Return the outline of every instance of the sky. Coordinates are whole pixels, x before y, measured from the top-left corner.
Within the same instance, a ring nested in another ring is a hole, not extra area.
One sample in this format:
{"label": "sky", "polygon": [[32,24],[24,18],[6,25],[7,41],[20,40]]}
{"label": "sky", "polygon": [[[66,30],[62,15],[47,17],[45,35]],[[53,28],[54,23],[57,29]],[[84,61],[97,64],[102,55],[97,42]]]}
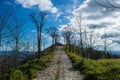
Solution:
{"label": "sky", "polygon": [[[107,38],[109,39],[108,43],[112,43],[112,49],[116,50],[120,50],[120,13],[120,9],[107,8],[103,6],[98,5],[95,1],[97,1],[101,4],[109,6],[109,5],[106,1],[106,0],[101,1],[99,0],[5,0],[5,2],[4,3],[0,3],[0,5],[5,5],[1,7],[9,6],[13,6],[11,7],[15,8],[15,15],[26,21],[25,25],[24,25],[26,32],[27,35],[28,33],[28,39],[29,37],[32,41],[34,36],[35,38],[36,36],[36,30],[35,26],[32,22],[29,16],[30,13],[35,12],[43,11],[47,13],[47,19],[45,22],[45,24],[42,31],[42,34],[47,37],[49,41],[49,42],[46,44],[51,45],[51,40],[50,36],[46,33],[46,29],[52,26],[56,26],[59,30],[61,32],[66,25],[71,25],[70,27],[74,28],[74,29],[78,30],[78,28],[76,24],[76,18],[79,14],[77,13],[80,12],[82,16],[82,25],[86,26],[88,32],[92,29],[94,29],[94,33],[98,34],[100,35],[98,35],[101,41],[103,40],[105,35],[107,34]],[[91,27],[87,25],[95,25],[95,27]],[[116,1],[119,5],[120,1],[119,0],[116,0]],[[62,39],[61,41],[63,41]],[[101,44],[100,42],[99,44]]]}

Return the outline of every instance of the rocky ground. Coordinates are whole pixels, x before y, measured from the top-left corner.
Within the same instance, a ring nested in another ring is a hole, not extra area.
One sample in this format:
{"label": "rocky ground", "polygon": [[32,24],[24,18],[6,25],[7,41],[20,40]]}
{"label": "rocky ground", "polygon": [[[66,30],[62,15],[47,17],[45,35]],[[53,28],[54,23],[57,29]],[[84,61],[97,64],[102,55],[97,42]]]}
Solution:
{"label": "rocky ground", "polygon": [[67,55],[66,55],[64,50],[63,47],[64,46],[58,46],[56,50],[55,49],[55,53],[53,61],[50,63],[48,68],[42,71],[37,72],[37,76],[36,79],[32,79],[35,80],[83,80],[83,76],[79,73],[79,71],[74,70],[72,66],[72,64],[70,60]]}

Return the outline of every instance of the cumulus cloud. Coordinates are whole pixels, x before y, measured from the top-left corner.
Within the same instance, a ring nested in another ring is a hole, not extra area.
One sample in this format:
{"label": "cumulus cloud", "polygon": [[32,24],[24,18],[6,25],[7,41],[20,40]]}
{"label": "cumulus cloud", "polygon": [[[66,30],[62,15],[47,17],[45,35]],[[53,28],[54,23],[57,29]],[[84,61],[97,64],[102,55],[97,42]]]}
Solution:
{"label": "cumulus cloud", "polygon": [[50,11],[52,13],[57,13],[58,11],[58,9],[52,4],[51,0],[16,0],[17,3],[22,4],[23,7],[26,8],[30,8],[34,6],[38,6],[40,10],[45,11]]}
{"label": "cumulus cloud", "polygon": [[33,29],[33,30],[30,31],[33,33],[37,33],[37,31]]}
{"label": "cumulus cloud", "polygon": [[120,33],[116,32],[108,32],[110,33],[106,33],[101,36],[101,38],[115,38],[120,37]]}
{"label": "cumulus cloud", "polygon": [[111,42],[115,43],[120,44],[120,40],[114,40]]}
{"label": "cumulus cloud", "polygon": [[63,30],[64,32],[64,28],[68,25],[59,25],[61,26],[57,29],[62,32]]}
{"label": "cumulus cloud", "polygon": [[[107,8],[101,6],[97,4],[96,4],[95,0],[86,0],[86,2],[85,0],[83,4],[78,7],[80,8],[78,8],[73,11],[73,15],[75,16],[79,14],[76,13],[80,13],[79,12],[83,15],[81,16],[85,18],[83,22],[87,23],[88,24],[93,24],[100,25],[102,23],[108,23],[108,24],[114,23],[119,25],[119,23],[117,23],[120,18],[116,16],[120,16],[119,13],[120,10],[117,9],[117,10],[112,11]],[[115,24],[111,25],[113,26]]]}
{"label": "cumulus cloud", "polygon": [[[73,17],[70,19],[68,20],[71,21],[67,24],[69,24],[74,28],[76,28],[76,30],[79,30],[78,24],[76,24],[76,20],[77,22],[76,18],[79,18],[80,14],[81,16],[81,20],[82,24],[80,24],[84,27],[88,26],[87,27],[87,31],[91,31],[89,30],[94,29],[96,30],[94,32],[99,34],[99,36],[101,39],[101,41],[106,34],[107,34],[107,38],[111,38],[111,40],[113,43],[118,41],[115,40],[119,38],[120,38],[120,32],[119,34],[120,26],[120,9],[116,8],[117,9],[110,8],[103,6],[98,5],[96,2],[97,1],[102,4],[109,6],[107,2],[106,1],[108,0],[101,0],[103,1],[97,0],[85,0],[80,6],[72,11],[72,13]],[[62,29],[64,25],[62,25],[60,30]],[[115,0],[117,1],[119,0]]]}

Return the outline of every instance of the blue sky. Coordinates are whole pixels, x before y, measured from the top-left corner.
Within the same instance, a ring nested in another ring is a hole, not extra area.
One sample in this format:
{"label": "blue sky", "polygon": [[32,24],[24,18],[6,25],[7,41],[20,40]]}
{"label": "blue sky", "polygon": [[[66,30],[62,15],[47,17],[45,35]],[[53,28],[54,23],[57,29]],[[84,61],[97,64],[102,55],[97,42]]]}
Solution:
{"label": "blue sky", "polygon": [[[47,13],[47,21],[46,19],[45,24],[43,28],[42,33],[46,35],[46,29],[49,27],[54,26],[58,28],[59,27],[61,26],[59,25],[63,25],[69,23],[69,20],[65,17],[72,16],[72,11],[80,5],[83,1],[84,0],[6,0],[2,3],[0,3],[1,9],[6,9],[9,13],[9,9],[11,9],[14,14],[14,16],[15,16],[24,21],[26,21],[25,25],[24,26],[24,31],[26,35],[25,37],[30,38],[30,41],[33,41],[33,36],[35,39],[36,32],[36,28],[34,24],[32,22],[31,18],[29,16],[30,13],[42,11]],[[51,38],[47,35],[48,37],[48,41],[49,39],[48,45],[52,44],[51,43]]]}
{"label": "blue sky", "polygon": [[[1,8],[12,7],[13,7],[15,14],[15,15],[24,21],[26,21],[26,24],[24,25],[24,29],[28,38],[30,38],[30,40],[33,40],[33,36],[34,38],[36,33],[36,28],[32,22],[29,16],[30,13],[35,12],[43,11],[47,13],[47,19],[43,28],[43,32],[42,30],[43,35],[47,37],[48,43],[49,46],[52,43],[50,42],[51,38],[47,35],[46,34],[46,29],[51,26],[56,26],[61,32],[66,25],[71,25],[72,28],[78,30],[79,30],[76,23],[76,17],[78,16],[77,12],[81,11],[82,17],[85,19],[82,19],[82,25],[84,25],[83,27],[84,29],[86,25],[87,27],[87,32],[90,33],[91,29],[88,25],[97,25],[96,29],[95,27],[94,29],[94,33],[98,35],[94,35],[94,38],[99,37],[99,42],[97,42],[97,46],[98,45],[104,44],[101,42],[105,39],[103,37],[106,33],[108,36],[107,35],[108,41],[108,45],[109,43],[111,44],[112,42],[112,49],[119,50],[120,50],[119,44],[120,44],[120,34],[119,30],[120,30],[119,24],[120,26],[119,20],[120,22],[120,9],[116,9],[112,10],[110,8],[106,8],[99,5],[94,2],[96,1],[94,0],[5,0],[5,2],[4,3],[0,3]],[[102,4],[107,5],[107,4],[106,0],[103,0],[102,2],[98,0],[95,0],[97,1]],[[118,0],[117,3],[120,3]],[[100,42],[102,43],[99,43]]]}
{"label": "blue sky", "polygon": [[[63,0],[59,0],[55,1],[57,0],[53,0],[50,2],[54,5],[51,7],[56,7],[58,11],[56,13],[52,13],[51,10],[47,9],[49,10],[43,10],[41,11],[46,11],[47,13],[48,18],[47,19],[46,23],[43,29],[43,32],[45,32],[46,28],[51,27],[49,26],[54,26],[58,27],[63,24],[66,24],[70,21],[64,17],[71,15],[70,16],[73,14],[67,11],[69,9],[72,13],[73,7],[74,6],[76,7],[81,4],[79,3],[82,3],[82,0],[78,0],[81,2],[77,3],[79,5],[75,5],[74,1],[73,3],[74,0],[67,0],[69,1]],[[42,3],[35,5],[29,7],[31,8],[27,7],[23,7],[24,3],[22,4],[19,3],[19,1],[25,1],[23,0],[15,0],[17,1],[13,1],[17,3],[13,5],[17,5],[19,9],[17,13],[17,17],[18,16],[23,19],[27,20],[27,22],[25,26],[27,26],[25,27],[29,26],[30,30],[33,29],[35,29],[35,26],[32,24],[30,19],[29,16],[30,13],[35,11],[36,12],[42,9],[38,8],[40,7],[36,7],[38,6],[42,4]],[[28,5],[30,0],[26,0],[29,2],[27,3]],[[47,5],[46,3],[45,7]],[[31,2],[30,4],[32,4]],[[44,9],[44,6],[43,7]]]}

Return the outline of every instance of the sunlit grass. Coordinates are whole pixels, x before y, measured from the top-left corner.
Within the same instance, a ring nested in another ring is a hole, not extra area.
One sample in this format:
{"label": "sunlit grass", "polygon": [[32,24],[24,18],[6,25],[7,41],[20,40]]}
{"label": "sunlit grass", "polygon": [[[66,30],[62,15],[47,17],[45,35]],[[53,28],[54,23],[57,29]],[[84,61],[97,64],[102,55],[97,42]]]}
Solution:
{"label": "sunlit grass", "polygon": [[94,60],[88,59],[84,59],[77,54],[73,53],[71,53],[67,52],[68,55],[72,61],[75,68],[81,71],[83,75],[84,74],[85,75],[85,79],[90,80],[120,80],[120,59],[104,59]]}
{"label": "sunlit grass", "polygon": [[38,70],[42,70],[46,68],[47,66],[48,68],[48,63],[52,60],[54,56],[53,52],[54,52],[53,48],[52,48],[48,50],[47,49],[46,55],[43,56],[39,59],[35,59],[28,62],[23,65],[20,66],[14,69],[12,69],[7,73],[0,77],[0,80],[30,80],[36,77],[36,73]]}

